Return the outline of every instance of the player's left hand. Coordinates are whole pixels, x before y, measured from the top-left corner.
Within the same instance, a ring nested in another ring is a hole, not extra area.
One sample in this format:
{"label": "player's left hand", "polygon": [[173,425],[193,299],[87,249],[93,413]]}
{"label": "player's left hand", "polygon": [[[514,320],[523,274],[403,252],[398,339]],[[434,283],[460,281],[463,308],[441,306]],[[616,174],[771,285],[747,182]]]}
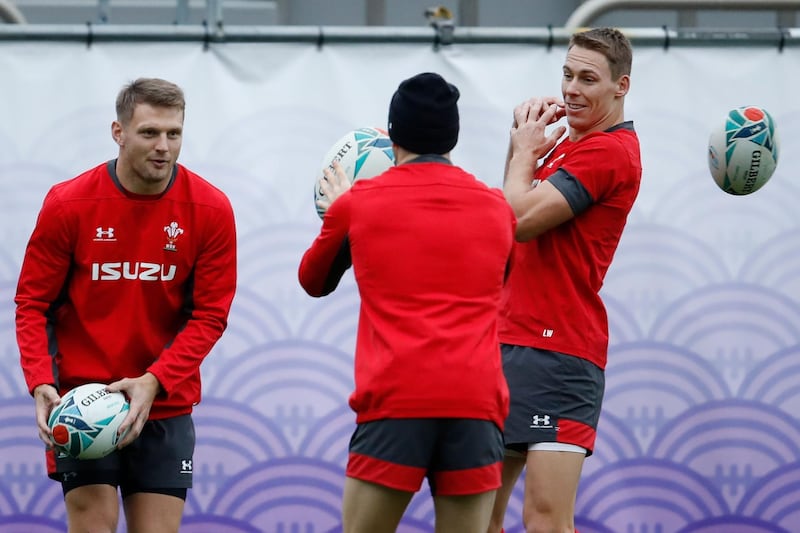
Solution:
{"label": "player's left hand", "polygon": [[333,171],[328,168],[323,169],[324,177],[320,179],[320,188],[325,197],[317,201],[317,205],[325,212],[335,200],[345,192],[350,189],[352,185],[338,161],[333,161]]}
{"label": "player's left hand", "polygon": [[108,385],[107,390],[111,392],[124,392],[129,400],[129,411],[118,430],[118,435],[124,436],[117,445],[118,449],[126,446],[138,437],[148,419],[152,403],[161,389],[161,385],[153,374],[147,372],[138,378],[125,378]]}

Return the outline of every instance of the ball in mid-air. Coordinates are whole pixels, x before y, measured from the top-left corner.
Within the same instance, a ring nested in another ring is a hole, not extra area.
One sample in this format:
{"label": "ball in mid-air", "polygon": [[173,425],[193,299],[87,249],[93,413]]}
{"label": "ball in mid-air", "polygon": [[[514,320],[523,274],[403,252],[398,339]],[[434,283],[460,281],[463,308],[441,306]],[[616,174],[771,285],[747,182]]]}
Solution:
{"label": "ball in mid-air", "polygon": [[732,195],[747,195],[761,188],[773,175],[778,161],[779,149],[778,133],[773,118],[764,108],[757,106],[743,106],[728,111],[725,121],[714,127],[710,136],[708,147],[708,164],[713,179],[722,190]]}

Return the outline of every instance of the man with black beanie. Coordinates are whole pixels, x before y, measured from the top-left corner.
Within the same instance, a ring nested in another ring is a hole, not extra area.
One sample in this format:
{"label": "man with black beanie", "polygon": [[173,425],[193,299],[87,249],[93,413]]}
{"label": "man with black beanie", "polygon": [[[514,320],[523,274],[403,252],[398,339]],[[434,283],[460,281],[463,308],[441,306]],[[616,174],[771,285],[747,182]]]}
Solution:
{"label": "man with black beanie", "polygon": [[436,73],[423,73],[403,81],[391,99],[388,126],[397,165],[378,176],[351,184],[338,164],[320,183],[327,200],[317,204],[326,209],[320,233],[304,255],[299,268],[299,281],[308,294],[317,297],[333,292],[345,270],[352,264],[361,299],[355,359],[355,389],[348,402],[356,414],[357,427],[350,442],[343,501],[342,524],[344,533],[379,533],[395,531],[410,500],[427,477],[434,498],[437,532],[485,533],[497,489],[501,484],[503,449],[502,429],[508,409],[508,392],[501,365],[497,324],[501,294],[513,253],[516,218],[502,194],[451,163],[450,153],[457,143],[459,130],[458,89]]}
{"label": "man with black beanie", "polygon": [[392,98],[389,110],[388,127],[389,135],[394,143],[410,152],[417,154],[447,154],[454,148],[458,140],[459,126],[459,115],[457,104],[460,94],[455,86],[446,82],[440,75],[431,73],[423,73],[402,82]]}

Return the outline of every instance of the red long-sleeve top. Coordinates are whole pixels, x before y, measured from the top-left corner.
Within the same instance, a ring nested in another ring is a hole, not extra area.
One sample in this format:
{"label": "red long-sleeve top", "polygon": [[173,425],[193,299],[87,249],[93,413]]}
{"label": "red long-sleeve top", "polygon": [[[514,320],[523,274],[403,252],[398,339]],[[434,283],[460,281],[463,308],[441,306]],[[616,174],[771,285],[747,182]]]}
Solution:
{"label": "red long-sleeve top", "polygon": [[49,190],[26,250],[16,293],[16,328],[23,372],[30,392],[40,384],[55,384],[61,392],[87,382],[105,383],[150,372],[158,379],[164,391],[154,402],[149,417],[155,419],[188,413],[201,398],[200,364],[223,333],[236,286],[236,239],[234,217],[229,200],[220,190],[179,164],[166,191],[159,195],[136,195],[124,190],[115,175],[114,161],[107,162]]}
{"label": "red long-sleeve top", "polygon": [[355,389],[349,401],[359,423],[384,418],[467,418],[491,420],[502,429],[508,408],[508,390],[502,370],[497,328],[501,291],[513,251],[515,217],[499,190],[490,188],[456,166],[435,162],[412,162],[392,168],[378,177],[357,181],[351,189],[336,200],[325,215],[321,232],[303,257],[299,269],[300,283],[310,295],[321,296],[333,291],[351,260],[361,299],[355,358]]}

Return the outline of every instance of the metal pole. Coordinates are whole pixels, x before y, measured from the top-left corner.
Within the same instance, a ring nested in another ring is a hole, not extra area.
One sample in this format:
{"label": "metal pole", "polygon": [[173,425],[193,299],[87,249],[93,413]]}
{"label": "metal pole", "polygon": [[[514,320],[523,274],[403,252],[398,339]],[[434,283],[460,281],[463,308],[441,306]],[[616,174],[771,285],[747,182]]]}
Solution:
{"label": "metal pole", "polygon": [[[322,35],[326,44],[343,43],[369,45],[373,43],[404,43],[437,44],[437,32],[431,27],[421,27],[275,26],[226,26],[223,31],[209,32],[201,25],[104,24],[90,27],[80,24],[57,25],[45,24],[0,24],[0,43],[11,42],[194,42],[206,45],[210,43],[306,43],[318,47]],[[635,46],[663,46],[666,41],[672,46],[729,46],[800,47],[800,28],[725,31],[717,30],[677,31],[663,28],[630,28],[625,33]],[[453,45],[490,44],[513,44],[540,45],[545,47],[566,45],[574,30],[563,28],[454,28]]]}
{"label": "metal pole", "polygon": [[13,3],[5,0],[0,0],[0,20],[8,23],[23,24],[27,23],[27,22],[24,16],[16,7]]}
{"label": "metal pole", "polygon": [[220,29],[223,25],[222,4],[221,0],[206,0],[206,22],[210,31],[215,32]]}
{"label": "metal pole", "polygon": [[673,9],[752,10],[760,11],[767,10],[800,10],[800,0],[587,0],[572,12],[564,27],[573,29],[590,26],[593,21],[607,12],[620,9],[658,10]]}

